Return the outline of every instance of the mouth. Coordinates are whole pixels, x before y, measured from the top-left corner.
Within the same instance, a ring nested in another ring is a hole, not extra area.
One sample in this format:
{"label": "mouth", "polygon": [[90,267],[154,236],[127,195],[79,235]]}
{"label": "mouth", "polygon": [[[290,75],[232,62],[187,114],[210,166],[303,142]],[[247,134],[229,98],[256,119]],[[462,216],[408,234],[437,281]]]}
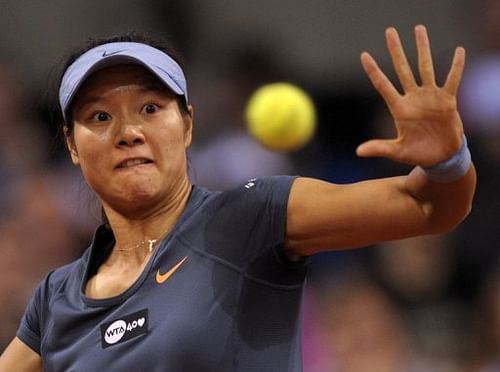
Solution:
{"label": "mouth", "polygon": [[134,159],[129,159],[125,160],[118,164],[117,169],[121,169],[128,168],[141,165],[153,163],[151,160],[143,158],[132,158]]}

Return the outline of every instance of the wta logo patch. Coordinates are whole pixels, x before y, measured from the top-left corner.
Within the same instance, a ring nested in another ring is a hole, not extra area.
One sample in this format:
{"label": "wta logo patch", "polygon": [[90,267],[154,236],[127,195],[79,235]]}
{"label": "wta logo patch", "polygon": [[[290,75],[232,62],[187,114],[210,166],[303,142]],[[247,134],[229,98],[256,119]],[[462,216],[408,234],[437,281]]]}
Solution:
{"label": "wta logo patch", "polygon": [[103,349],[126,341],[142,334],[146,334],[148,330],[148,309],[144,309],[135,313],[127,315],[121,318],[101,325],[101,343]]}

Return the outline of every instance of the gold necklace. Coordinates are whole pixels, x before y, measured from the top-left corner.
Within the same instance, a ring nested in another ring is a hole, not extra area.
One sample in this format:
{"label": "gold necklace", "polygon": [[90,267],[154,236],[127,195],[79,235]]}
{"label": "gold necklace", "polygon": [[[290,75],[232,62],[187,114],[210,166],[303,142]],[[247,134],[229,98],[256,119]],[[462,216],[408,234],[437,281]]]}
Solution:
{"label": "gold necklace", "polygon": [[149,239],[142,241],[134,246],[129,248],[117,248],[118,251],[126,252],[127,251],[131,251],[143,246],[147,243],[148,245],[148,252],[150,253],[152,252],[154,248],[156,243],[164,237],[168,232],[159,236],[158,238],[154,239]]}

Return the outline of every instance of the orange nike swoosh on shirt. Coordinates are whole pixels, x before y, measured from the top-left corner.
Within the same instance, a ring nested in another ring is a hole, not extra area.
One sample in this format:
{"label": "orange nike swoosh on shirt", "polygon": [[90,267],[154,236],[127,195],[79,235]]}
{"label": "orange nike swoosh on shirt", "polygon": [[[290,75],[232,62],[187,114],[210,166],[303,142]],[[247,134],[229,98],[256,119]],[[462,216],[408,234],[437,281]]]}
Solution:
{"label": "orange nike swoosh on shirt", "polygon": [[159,269],[156,274],[156,281],[158,284],[162,284],[172,276],[179,268],[185,261],[188,257],[188,255],[181,260],[174,266],[164,274],[160,274],[160,273]]}

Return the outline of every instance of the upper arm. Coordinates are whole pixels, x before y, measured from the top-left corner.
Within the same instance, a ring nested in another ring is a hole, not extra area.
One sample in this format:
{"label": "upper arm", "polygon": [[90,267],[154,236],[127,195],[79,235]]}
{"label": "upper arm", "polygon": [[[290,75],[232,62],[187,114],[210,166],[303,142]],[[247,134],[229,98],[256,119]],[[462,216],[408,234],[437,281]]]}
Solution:
{"label": "upper arm", "polygon": [[24,372],[32,372],[43,371],[42,364],[42,360],[39,354],[38,354],[16,337],[7,347],[0,357],[0,372],[9,372],[13,371]]}
{"label": "upper arm", "polygon": [[411,236],[443,232],[450,229],[463,219],[469,210],[473,192],[475,175],[472,169],[468,175],[458,182],[447,184],[430,183],[417,168],[407,176],[378,179],[343,185],[337,185],[315,179],[299,178],[294,182],[290,193],[287,214],[287,245],[291,252],[302,255],[309,255],[320,251],[365,246],[383,241],[406,238]]}

